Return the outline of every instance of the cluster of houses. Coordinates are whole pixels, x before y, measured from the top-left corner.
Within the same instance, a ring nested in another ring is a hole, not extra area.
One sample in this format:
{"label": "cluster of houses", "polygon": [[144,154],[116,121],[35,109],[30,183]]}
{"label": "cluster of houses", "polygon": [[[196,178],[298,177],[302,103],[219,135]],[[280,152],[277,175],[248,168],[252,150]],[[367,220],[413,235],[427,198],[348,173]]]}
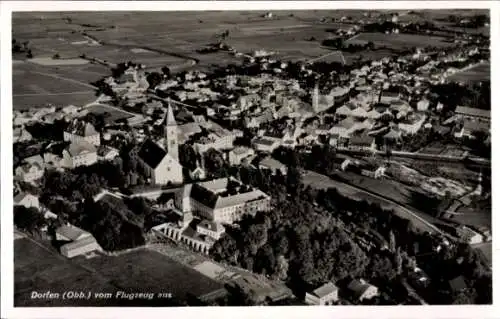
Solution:
{"label": "cluster of houses", "polygon": [[[339,288],[331,282],[328,282],[305,294],[305,303],[311,305],[337,305],[339,301]],[[355,302],[361,302],[372,299],[377,296],[379,296],[379,291],[377,287],[365,281],[365,280],[361,278],[359,279],[354,279],[349,282],[345,288],[345,295]]]}

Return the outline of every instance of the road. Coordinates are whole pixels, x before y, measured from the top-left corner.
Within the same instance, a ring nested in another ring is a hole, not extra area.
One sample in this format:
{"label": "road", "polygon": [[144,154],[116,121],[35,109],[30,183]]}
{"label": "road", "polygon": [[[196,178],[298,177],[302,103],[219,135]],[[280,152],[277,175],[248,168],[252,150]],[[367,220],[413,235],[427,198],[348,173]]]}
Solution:
{"label": "road", "polygon": [[358,187],[334,180],[324,175],[310,171],[306,171],[303,177],[304,183],[313,187],[322,189],[330,187],[334,187],[343,195],[357,200],[364,199],[370,202],[374,202],[381,205],[384,209],[392,209],[400,216],[410,219],[416,227],[422,230],[440,234],[449,238],[450,238],[450,235],[444,232],[421,216],[420,213],[411,210],[394,201],[365,190]]}

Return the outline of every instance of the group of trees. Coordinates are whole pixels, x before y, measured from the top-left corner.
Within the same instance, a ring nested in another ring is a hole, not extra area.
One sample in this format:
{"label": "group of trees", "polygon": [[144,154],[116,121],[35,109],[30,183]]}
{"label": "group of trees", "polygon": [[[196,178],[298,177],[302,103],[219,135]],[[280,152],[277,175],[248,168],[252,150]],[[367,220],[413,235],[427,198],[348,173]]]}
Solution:
{"label": "group of trees", "polygon": [[28,208],[24,206],[14,206],[14,225],[20,230],[34,235],[38,234],[43,226],[48,225],[43,215],[37,208],[33,207]]}
{"label": "group of trees", "polygon": [[459,105],[463,105],[486,110],[491,110],[491,86],[489,81],[472,83],[463,85],[453,82],[449,83],[432,85],[430,88],[432,95],[439,97],[439,101],[452,110],[453,110]]}
{"label": "group of trees", "polygon": [[33,58],[32,50],[29,47],[29,41],[19,42],[15,39],[12,39],[12,54],[26,53],[26,57],[30,59]]}

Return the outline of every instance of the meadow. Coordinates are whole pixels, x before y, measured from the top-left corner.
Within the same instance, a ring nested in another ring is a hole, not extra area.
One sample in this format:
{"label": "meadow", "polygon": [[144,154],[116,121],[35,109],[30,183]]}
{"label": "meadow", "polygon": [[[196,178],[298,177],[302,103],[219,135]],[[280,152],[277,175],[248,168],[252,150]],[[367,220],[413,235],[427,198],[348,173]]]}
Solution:
{"label": "meadow", "polygon": [[470,82],[489,81],[490,79],[491,67],[489,62],[485,63],[481,63],[474,66],[465,70],[458,72],[448,77],[448,80],[460,82]]}
{"label": "meadow", "polygon": [[90,259],[79,257],[68,259],[62,256],[46,243],[47,247],[39,244],[28,238],[23,238],[14,240],[14,294],[15,306],[33,307],[38,306],[102,306],[127,305],[126,301],[113,299],[105,300],[96,298],[75,300],[51,299],[31,299],[31,291],[44,292],[48,291],[61,294],[65,291],[102,292],[113,294],[118,291],[157,293],[171,293],[173,297],[182,299],[189,295],[199,296],[221,288],[222,285],[179,263],[157,252],[144,249],[137,250],[113,257],[100,255]]}
{"label": "meadow", "polygon": [[394,49],[402,49],[406,48],[430,46],[445,47],[453,46],[455,44],[448,42],[444,42],[445,38],[436,36],[431,36],[411,34],[395,34],[373,33],[362,33],[346,41],[346,44],[365,44],[372,41],[376,47],[383,46]]}

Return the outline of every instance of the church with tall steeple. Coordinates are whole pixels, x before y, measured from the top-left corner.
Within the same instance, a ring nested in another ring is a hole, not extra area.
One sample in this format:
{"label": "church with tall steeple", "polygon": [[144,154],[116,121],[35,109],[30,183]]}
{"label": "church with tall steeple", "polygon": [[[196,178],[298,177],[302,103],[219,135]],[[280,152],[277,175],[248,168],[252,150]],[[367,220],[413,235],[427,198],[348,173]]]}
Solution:
{"label": "church with tall steeple", "polygon": [[139,163],[142,168],[144,173],[148,178],[150,183],[159,185],[174,184],[181,184],[183,181],[182,167],[179,161],[178,150],[178,127],[176,122],[171,104],[169,102],[168,105],[163,130],[163,138],[156,142],[150,139],[146,140],[141,147],[138,154],[139,158]]}

